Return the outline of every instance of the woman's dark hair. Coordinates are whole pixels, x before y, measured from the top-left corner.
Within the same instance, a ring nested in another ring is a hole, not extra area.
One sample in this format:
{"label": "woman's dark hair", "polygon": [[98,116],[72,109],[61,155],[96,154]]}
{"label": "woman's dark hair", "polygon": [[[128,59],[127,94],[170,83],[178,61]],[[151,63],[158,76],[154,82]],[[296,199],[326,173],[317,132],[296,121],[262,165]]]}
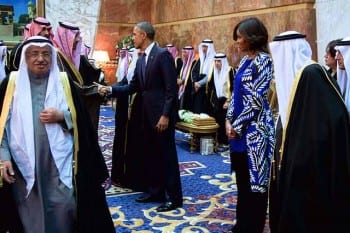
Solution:
{"label": "woman's dark hair", "polygon": [[233,38],[236,42],[237,38],[237,30],[241,34],[248,43],[249,45],[249,49],[255,51],[263,51],[268,53],[268,33],[266,28],[262,22],[257,18],[253,17],[254,18],[248,18],[243,20],[236,25],[233,31]]}
{"label": "woman's dark hair", "polygon": [[335,39],[337,40],[333,40],[329,42],[326,48],[326,52],[327,52],[334,58],[336,54],[335,45],[336,47],[337,42],[341,41],[343,39]]}

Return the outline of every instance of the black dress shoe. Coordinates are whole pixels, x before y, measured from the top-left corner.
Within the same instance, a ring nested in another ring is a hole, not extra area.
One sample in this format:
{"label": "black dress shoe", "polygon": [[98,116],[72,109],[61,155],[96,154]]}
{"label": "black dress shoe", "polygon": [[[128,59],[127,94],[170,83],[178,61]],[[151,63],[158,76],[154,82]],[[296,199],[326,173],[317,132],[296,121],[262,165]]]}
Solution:
{"label": "black dress shoe", "polygon": [[113,186],[118,187],[122,187],[122,185],[120,181],[113,181],[112,179],[111,183]]}
{"label": "black dress shoe", "polygon": [[162,202],[166,199],[164,198],[163,198],[155,196],[149,195],[145,195],[147,196],[142,196],[136,199],[136,202],[143,203],[158,202]]}
{"label": "black dress shoe", "polygon": [[159,212],[164,212],[173,210],[177,208],[182,207],[182,204],[176,203],[169,201],[168,201],[164,203],[158,207],[157,207],[156,211]]}

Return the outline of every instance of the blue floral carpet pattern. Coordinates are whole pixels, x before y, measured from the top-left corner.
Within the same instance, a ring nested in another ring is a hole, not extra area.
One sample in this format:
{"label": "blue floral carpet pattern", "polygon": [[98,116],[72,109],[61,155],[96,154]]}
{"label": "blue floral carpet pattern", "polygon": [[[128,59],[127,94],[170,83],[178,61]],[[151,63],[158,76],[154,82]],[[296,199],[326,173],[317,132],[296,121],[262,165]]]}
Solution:
{"label": "blue floral carpet pattern", "polygon": [[[134,200],[142,194],[128,189],[112,186],[106,191],[107,200],[117,233],[217,233],[226,232],[230,230],[234,223],[237,192],[234,176],[230,175],[230,167],[229,154],[225,153],[209,155],[201,155],[198,151],[193,153],[189,153],[189,144],[184,141],[188,135],[177,130],[176,137],[182,140],[177,140],[177,149],[180,166],[184,202],[183,207],[173,211],[159,213],[155,210],[159,203],[138,203]],[[114,112],[111,106],[101,106],[99,132],[99,142],[109,170],[111,166],[111,159],[114,131]],[[267,222],[264,233],[269,233]]]}

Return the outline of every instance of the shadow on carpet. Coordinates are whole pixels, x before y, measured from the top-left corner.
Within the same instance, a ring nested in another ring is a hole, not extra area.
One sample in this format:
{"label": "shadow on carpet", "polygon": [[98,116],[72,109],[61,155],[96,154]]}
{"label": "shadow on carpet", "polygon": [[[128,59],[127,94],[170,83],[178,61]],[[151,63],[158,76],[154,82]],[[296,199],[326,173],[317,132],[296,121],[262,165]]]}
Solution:
{"label": "shadow on carpet", "polygon": [[[234,176],[230,174],[229,154],[225,153],[209,155],[201,155],[198,151],[193,153],[189,153],[189,144],[182,139],[187,139],[188,135],[180,131],[176,131],[176,138],[182,140],[177,140],[177,149],[180,166],[181,177],[184,201],[183,207],[172,211],[159,213],[155,210],[159,203],[138,203],[134,200],[143,194],[129,189],[125,189],[113,186],[106,191],[107,200],[117,233],[209,233],[220,233],[229,231],[234,224],[237,192]],[[99,132],[99,142],[109,169],[111,168],[111,158],[114,133],[114,112],[112,108],[108,106],[101,106]],[[269,233],[268,222],[265,227],[264,233]]]}

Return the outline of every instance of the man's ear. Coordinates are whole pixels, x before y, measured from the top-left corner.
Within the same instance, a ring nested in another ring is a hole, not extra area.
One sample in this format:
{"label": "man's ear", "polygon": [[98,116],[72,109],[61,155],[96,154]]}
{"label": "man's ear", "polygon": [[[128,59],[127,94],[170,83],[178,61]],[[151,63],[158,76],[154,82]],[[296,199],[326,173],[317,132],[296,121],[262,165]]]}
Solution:
{"label": "man's ear", "polygon": [[142,31],[142,36],[144,40],[148,37],[147,36],[146,32]]}

